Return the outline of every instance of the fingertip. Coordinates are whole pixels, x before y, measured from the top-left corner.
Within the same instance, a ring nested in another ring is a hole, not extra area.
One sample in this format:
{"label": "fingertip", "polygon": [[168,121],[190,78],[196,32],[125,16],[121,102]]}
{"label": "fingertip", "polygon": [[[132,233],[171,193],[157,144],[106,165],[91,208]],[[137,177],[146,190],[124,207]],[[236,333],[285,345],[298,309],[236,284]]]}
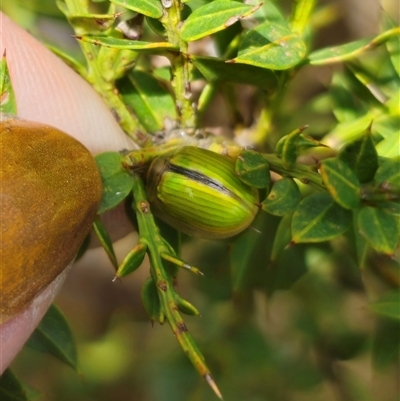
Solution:
{"label": "fingertip", "polygon": [[27,309],[17,316],[12,318],[4,323],[0,325],[0,376],[14,359],[30,336],[45,314],[62,285],[72,264],[72,262],[53,282],[34,299],[32,303]]}
{"label": "fingertip", "polygon": [[131,148],[135,145],[123,132],[109,110],[100,97],[87,82],[71,69],[60,59],[38,41],[14,23],[5,14],[0,13],[0,34],[2,39],[0,43],[0,53],[6,52],[9,70],[17,101],[18,115],[26,119],[52,125],[80,140],[93,154],[105,151]]}
{"label": "fingertip", "polygon": [[[29,120],[51,125],[73,136],[81,142],[94,154],[106,151],[134,148],[134,144],[123,132],[102,100],[92,87],[39,42],[0,12],[0,53],[6,55],[11,78],[16,97],[19,117]],[[0,325],[0,374],[6,369],[15,357],[40,321],[46,312],[62,284],[67,273],[68,268],[33,301],[29,308],[19,315]],[[121,223],[127,217],[118,215],[116,219],[112,218],[119,231],[117,236],[122,236],[132,229],[127,222],[121,229]]]}

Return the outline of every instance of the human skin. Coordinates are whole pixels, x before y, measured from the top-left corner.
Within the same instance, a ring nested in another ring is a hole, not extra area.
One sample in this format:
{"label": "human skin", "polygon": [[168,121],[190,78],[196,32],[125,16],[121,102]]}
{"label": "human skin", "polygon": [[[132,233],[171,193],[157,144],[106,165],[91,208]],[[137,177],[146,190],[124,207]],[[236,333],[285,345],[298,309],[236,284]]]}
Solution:
{"label": "human skin", "polygon": [[[17,115],[25,119],[49,124],[73,136],[81,142],[94,154],[105,151],[132,148],[133,144],[122,131],[110,112],[91,86],[34,38],[12,22],[9,18],[0,12],[0,54],[6,53],[8,67],[17,102]],[[47,310],[61,286],[69,269],[65,269],[34,301],[25,311],[0,326],[0,374],[6,369],[24,344]],[[108,225],[114,239],[121,238],[132,229],[120,208],[108,220],[112,223]]]}

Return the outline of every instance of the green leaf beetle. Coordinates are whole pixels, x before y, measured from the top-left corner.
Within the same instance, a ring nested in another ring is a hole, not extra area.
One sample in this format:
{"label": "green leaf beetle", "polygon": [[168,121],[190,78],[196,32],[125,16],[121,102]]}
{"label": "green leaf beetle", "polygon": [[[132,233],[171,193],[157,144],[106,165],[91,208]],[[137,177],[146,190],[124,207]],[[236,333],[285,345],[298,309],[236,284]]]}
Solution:
{"label": "green leaf beetle", "polygon": [[232,159],[209,150],[192,146],[185,146],[164,155],[158,157],[153,160],[147,172],[146,183],[147,196],[154,214],[175,228],[187,234],[206,239],[218,239],[231,237],[241,232],[251,224],[259,209],[259,197],[257,189],[244,184],[235,173],[235,163]]}

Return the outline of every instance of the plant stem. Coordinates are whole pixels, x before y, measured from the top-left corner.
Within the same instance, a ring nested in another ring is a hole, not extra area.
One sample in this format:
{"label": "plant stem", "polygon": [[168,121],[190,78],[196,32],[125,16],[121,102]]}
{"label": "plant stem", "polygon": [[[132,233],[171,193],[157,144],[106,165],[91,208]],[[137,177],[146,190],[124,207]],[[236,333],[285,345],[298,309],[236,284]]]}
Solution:
{"label": "plant stem", "polygon": [[195,125],[195,114],[192,102],[192,95],[190,85],[190,66],[187,55],[188,51],[188,44],[180,38],[179,30],[181,22],[181,18],[180,14],[181,8],[181,4],[179,0],[163,0],[162,2],[165,12],[163,17],[160,19],[166,30],[168,42],[173,44],[179,47],[179,53],[171,53],[169,57],[171,63],[172,77],[172,85],[175,94],[177,111],[180,118],[180,125],[184,128],[193,128]]}
{"label": "plant stem", "polygon": [[210,83],[210,82],[205,85],[205,86],[202,91],[198,101],[197,110],[197,115],[196,117],[199,125],[201,126],[201,120],[210,105],[215,97],[218,91],[217,85],[214,83]]}
{"label": "plant stem", "polygon": [[293,32],[298,33],[302,35],[307,26],[316,3],[316,0],[295,0],[291,19],[292,19],[291,25]]}
{"label": "plant stem", "polygon": [[88,65],[87,80],[101,96],[115,117],[122,129],[133,139],[135,143],[141,147],[144,146],[148,139],[140,130],[140,124],[138,120],[127,108],[113,82],[103,79],[103,77],[100,69],[96,62],[96,55],[97,50],[94,45],[86,42],[80,41],[80,46],[85,56]]}
{"label": "plant stem", "polygon": [[284,71],[279,73],[279,83],[277,88],[273,94],[268,95],[264,95],[262,110],[256,127],[253,133],[252,140],[255,146],[265,147],[268,138],[272,132],[275,116],[278,116],[286,95],[288,84],[293,78],[296,71],[292,70]]}
{"label": "plant stem", "polygon": [[[96,45],[82,41],[78,41],[87,62],[87,70],[84,77],[102,97],[104,101],[115,117],[122,128],[133,140],[138,146],[145,146],[149,141],[149,136],[140,132],[141,128],[138,120],[126,107],[115,85],[114,80],[109,79],[102,73],[102,69],[98,62],[98,57],[100,50]],[[85,29],[74,23],[73,16],[90,16],[89,3],[87,0],[65,0],[65,6],[61,8],[68,19],[75,32],[78,39],[87,33]],[[106,55],[110,58],[118,57],[118,52],[111,51]],[[112,59],[109,63],[112,64]]]}
{"label": "plant stem", "polygon": [[147,200],[145,193],[144,185],[139,175],[135,174],[133,176],[134,181],[133,190],[134,196],[133,207],[136,213],[140,237],[140,242],[147,246],[150,262],[151,275],[156,285],[157,290],[162,310],[174,334],[180,345],[200,375],[205,378],[207,382],[218,397],[222,399],[221,394],[211,375],[210,371],[204,361],[204,357],[199,350],[191,335],[188,333],[188,329],[179,312],[176,300],[177,295],[173,286],[172,277],[166,270],[163,263],[161,255],[165,253],[169,253],[167,248],[164,243],[150,210],[150,206]]}
{"label": "plant stem", "polygon": [[[292,69],[279,72],[279,84],[274,94],[267,97],[266,96],[259,120],[253,134],[253,141],[256,146],[263,146],[267,143],[267,138],[271,132],[274,118],[278,115],[284,99],[286,95],[288,83],[292,80],[295,73],[295,69]],[[314,9],[316,0],[293,0],[293,9],[291,19],[291,27],[292,31],[302,36],[309,23],[311,15]]]}
{"label": "plant stem", "polygon": [[312,167],[307,166],[299,164],[297,164],[292,168],[285,168],[281,159],[273,154],[263,154],[263,157],[269,162],[270,170],[279,174],[282,176],[294,178],[298,179],[302,183],[310,185],[316,189],[325,191],[326,189],[323,183],[321,175],[313,170]]}
{"label": "plant stem", "polygon": [[254,146],[263,147],[270,132],[271,132],[272,122],[272,115],[271,110],[265,103],[262,108],[258,119],[257,124],[251,135],[251,141]]}

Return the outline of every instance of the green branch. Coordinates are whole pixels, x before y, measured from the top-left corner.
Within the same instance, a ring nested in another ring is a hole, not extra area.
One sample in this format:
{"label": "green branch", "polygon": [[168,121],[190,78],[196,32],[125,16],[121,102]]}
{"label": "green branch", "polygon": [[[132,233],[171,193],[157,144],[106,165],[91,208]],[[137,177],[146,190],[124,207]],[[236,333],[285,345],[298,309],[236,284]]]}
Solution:
{"label": "green branch", "polygon": [[273,154],[263,154],[263,157],[269,162],[270,170],[282,176],[287,177],[296,178],[301,182],[305,184],[309,185],[319,190],[327,190],[323,183],[321,175],[315,171],[312,167],[299,164],[295,164],[293,168],[285,168],[282,160],[277,156]]}
{"label": "green branch", "polygon": [[[81,36],[88,34],[83,25],[82,26],[77,23],[74,24],[74,17],[78,16],[77,20],[79,21],[81,17],[91,17],[88,0],[65,0],[65,5],[60,5],[60,9],[66,16],[69,22],[74,29],[78,42],[86,60],[87,68],[84,77],[94,88],[100,95],[108,107],[114,115],[121,128],[131,137],[138,146],[145,146],[149,141],[149,137],[142,132],[140,124],[136,116],[130,112],[124,103],[115,85],[115,80],[109,78],[109,72],[104,70],[103,66],[99,62],[99,55],[100,51],[99,47],[93,44],[79,40]],[[106,61],[103,58],[103,63],[107,61],[107,64],[112,65],[114,60],[118,59],[120,52],[110,48]]]}
{"label": "green branch", "polygon": [[175,95],[175,100],[178,113],[180,117],[180,123],[183,128],[193,128],[195,125],[195,112],[193,106],[192,94],[190,86],[190,66],[187,55],[188,51],[188,44],[180,38],[179,28],[181,23],[181,16],[180,14],[182,5],[179,0],[163,0],[162,2],[165,12],[164,16],[160,20],[166,30],[168,42],[179,47],[179,53],[171,53],[169,59],[171,63],[172,77],[172,85]]}
{"label": "green branch", "polygon": [[166,270],[161,256],[165,254],[170,254],[170,250],[161,236],[150,210],[150,206],[147,200],[145,193],[144,185],[139,175],[134,174],[133,179],[134,180],[133,191],[135,199],[132,205],[136,213],[138,224],[138,230],[140,234],[140,242],[146,245],[150,259],[151,275],[154,281],[161,306],[161,313],[164,315],[180,345],[200,375],[204,377],[217,396],[222,399],[221,394],[211,375],[210,371],[205,363],[204,359],[192,337],[189,333],[186,325],[179,311],[179,305],[177,300],[182,300],[173,287],[172,277]]}

